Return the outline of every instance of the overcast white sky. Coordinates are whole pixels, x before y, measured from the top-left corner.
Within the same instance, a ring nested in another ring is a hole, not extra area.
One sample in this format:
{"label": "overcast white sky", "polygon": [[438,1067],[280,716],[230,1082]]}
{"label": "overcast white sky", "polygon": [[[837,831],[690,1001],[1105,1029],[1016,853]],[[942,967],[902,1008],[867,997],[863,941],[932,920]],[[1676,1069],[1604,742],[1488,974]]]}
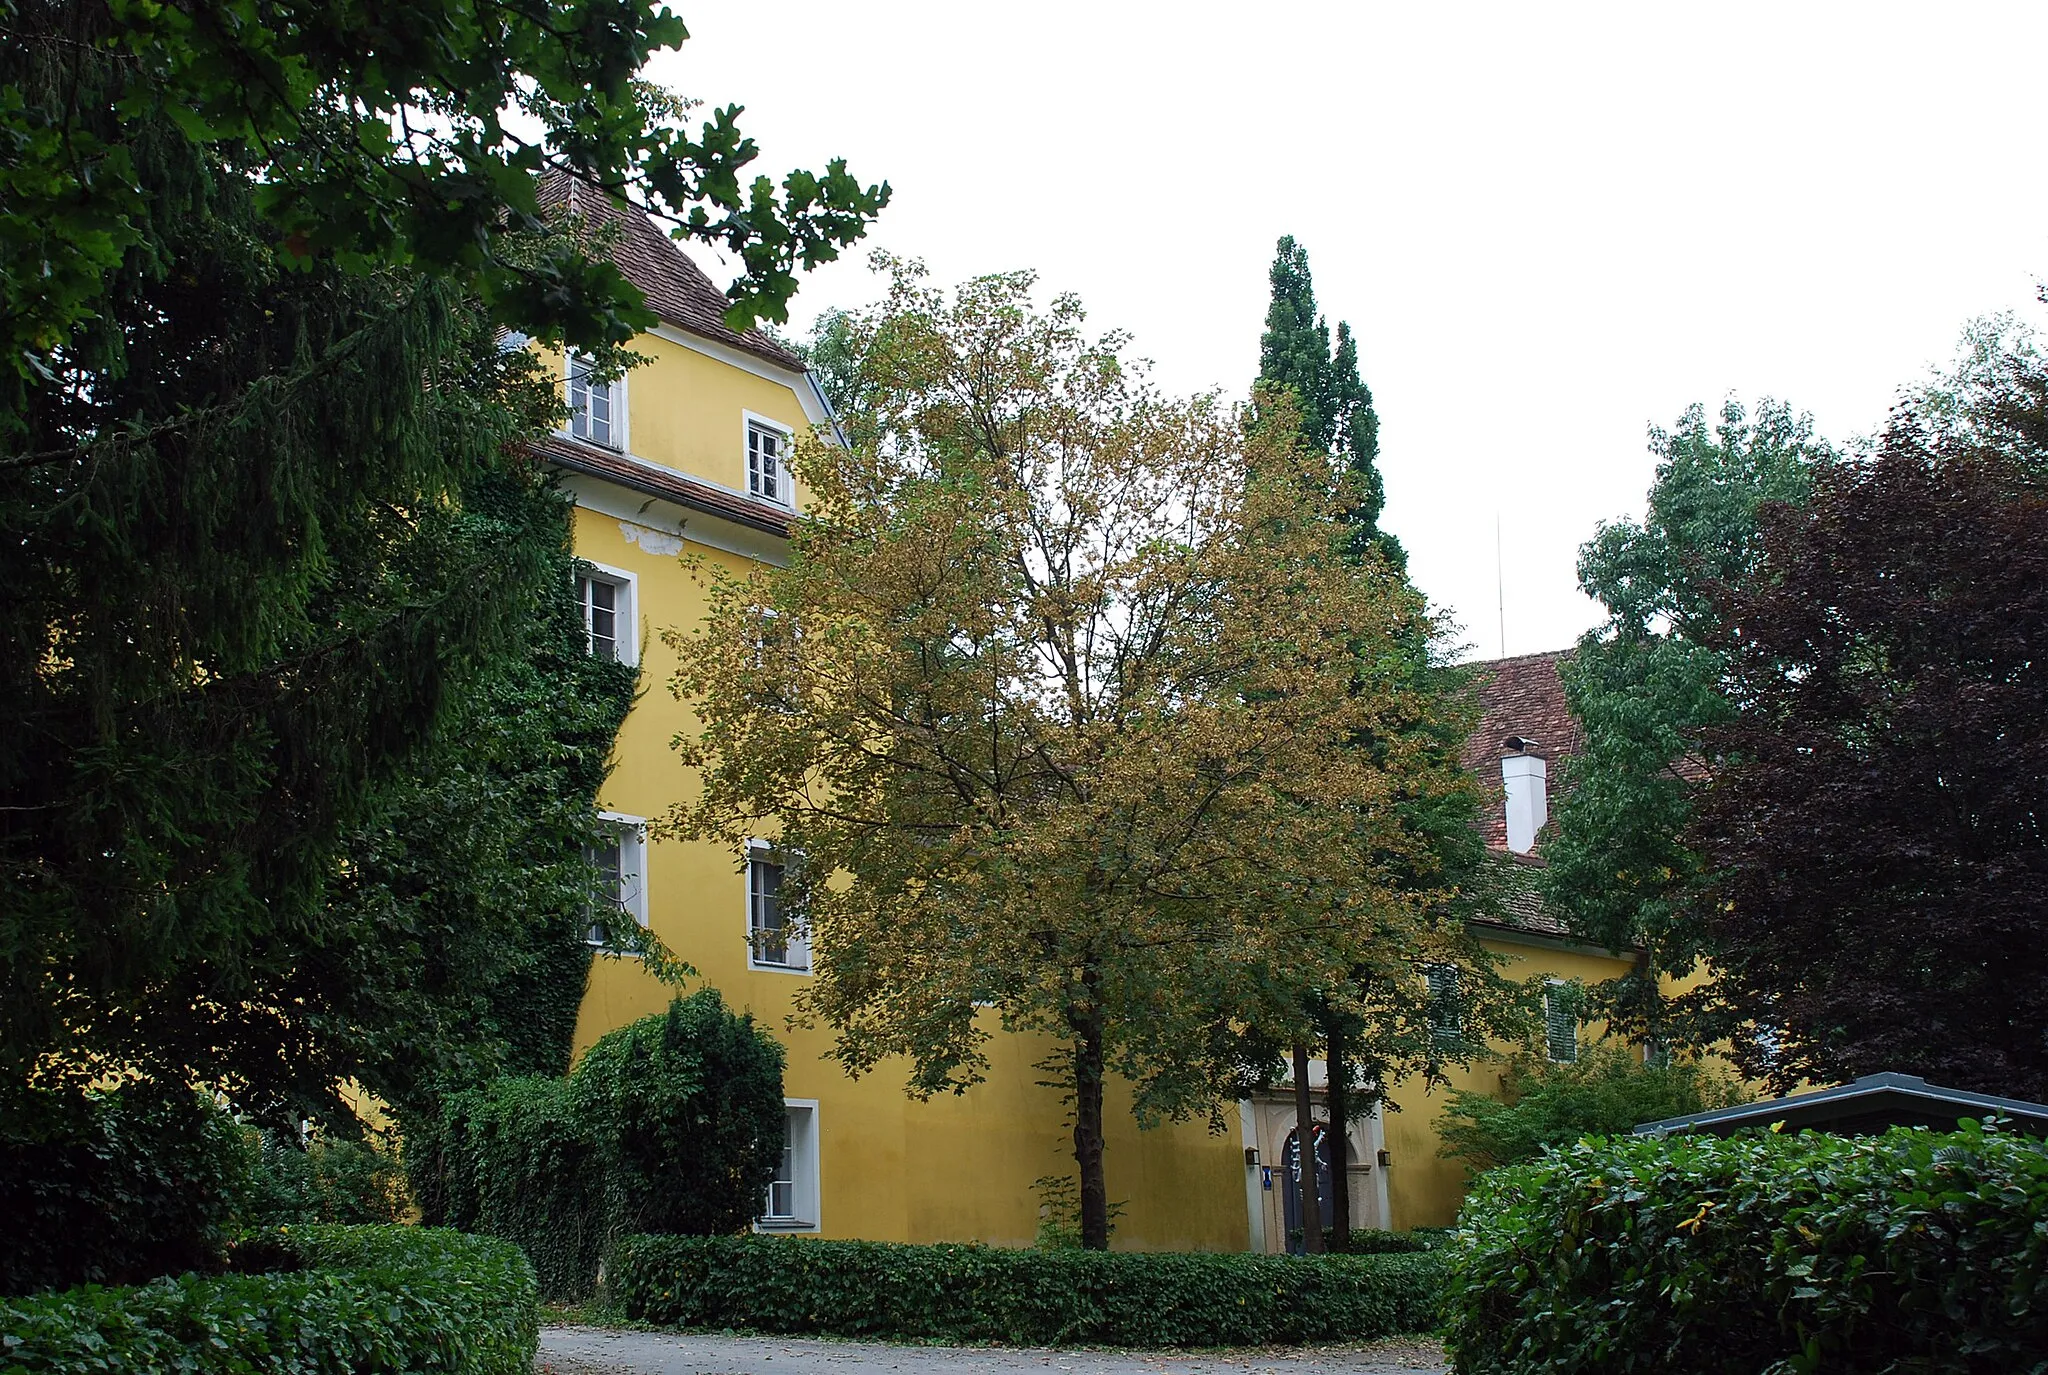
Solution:
{"label": "overcast white sky", "polygon": [[[1947,358],[1967,318],[2028,303],[2048,268],[2048,178],[2041,174],[2048,5],[1875,4],[1197,4],[723,3],[674,0],[694,38],[649,75],[712,103],[739,102],[771,173],[844,155],[863,179],[892,181],[896,196],[868,243],[926,259],[941,281],[1025,266],[1087,302],[1094,326],[1128,328],[1171,388],[1247,390],[1256,362],[1274,240],[1290,232],[1307,246],[1323,309],[1352,323],[1381,418],[1388,525],[1409,547],[1414,577],[1485,658],[1500,653],[1494,520],[1504,521],[1506,653],[1563,647],[1597,619],[1575,582],[1576,549],[1600,521],[1640,510],[1653,469],[1643,433],[1693,402],[1773,394],[1811,411],[1830,438],[1875,431],[1898,388]],[[862,250],[806,280],[791,323],[877,295]]]}

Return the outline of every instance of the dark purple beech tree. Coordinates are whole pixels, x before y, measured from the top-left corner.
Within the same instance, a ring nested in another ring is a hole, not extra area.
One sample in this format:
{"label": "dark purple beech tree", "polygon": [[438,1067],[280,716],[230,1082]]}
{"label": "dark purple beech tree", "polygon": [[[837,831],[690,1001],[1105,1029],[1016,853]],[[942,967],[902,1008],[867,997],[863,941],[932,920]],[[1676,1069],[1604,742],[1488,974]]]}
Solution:
{"label": "dark purple beech tree", "polygon": [[1737,1026],[1738,1061],[1777,1090],[1882,1071],[1918,1073],[1940,1084],[2048,1100],[2048,630],[2048,405],[2040,369],[2015,369],[1980,405],[1978,426],[1928,430],[1911,408],[1899,411],[1873,457],[1818,470],[1810,502],[1764,508],[1758,575],[1718,589],[1713,647],[1725,653],[1734,719],[1700,736],[1707,755],[1720,761],[1687,835],[1709,874],[1701,906],[1716,977],[1694,1000]]}

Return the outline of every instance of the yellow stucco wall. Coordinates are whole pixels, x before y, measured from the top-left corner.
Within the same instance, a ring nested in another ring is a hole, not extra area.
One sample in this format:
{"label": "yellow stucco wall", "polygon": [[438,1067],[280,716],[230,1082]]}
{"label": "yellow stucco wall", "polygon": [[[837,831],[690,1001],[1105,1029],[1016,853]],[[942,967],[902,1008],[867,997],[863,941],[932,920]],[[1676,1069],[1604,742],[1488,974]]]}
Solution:
{"label": "yellow stucco wall", "polygon": [[[1035,1179],[1072,1172],[1064,1106],[1032,1066],[1048,1049],[1033,1038],[998,1036],[988,1081],[963,1095],[919,1103],[905,1096],[903,1066],[891,1064],[856,1082],[828,1060],[829,1029],[792,1030],[785,1024],[805,975],[749,968],[744,883],[738,857],[711,845],[650,838],[644,862],[651,929],[736,1008],[752,1012],[788,1049],[785,1094],[818,1101],[820,1235],[924,1242],[945,1240],[1028,1246],[1038,1227]],[[658,640],[662,628],[695,626],[702,613],[702,593],[671,550],[677,533],[693,552],[734,568],[759,538],[700,513],[686,515],[581,481],[573,535],[579,556],[635,577],[642,694],[624,725],[599,803],[606,810],[656,821],[693,786],[669,744],[695,717],[667,689],[675,658]],[[1105,1166],[1111,1199],[1124,1204],[1114,1244],[1134,1249],[1236,1250],[1246,1245],[1242,1148],[1234,1134],[1211,1135],[1200,1123],[1139,1132],[1123,1094],[1112,1089]],[[744,487],[744,413],[751,411],[802,432],[807,421],[792,388],[667,340],[644,335],[633,347],[654,361],[628,374],[629,446],[636,456],[738,489]],[[594,965],[577,1032],[578,1054],[605,1032],[665,1007],[672,994],[629,959],[601,958]]]}
{"label": "yellow stucco wall", "polygon": [[[1482,1060],[1450,1072],[1448,1085],[1432,1088],[1415,1079],[1399,1084],[1391,1098],[1400,1110],[1383,1112],[1382,1127],[1390,1162],[1386,1180],[1392,1223],[1396,1229],[1447,1226],[1454,1222],[1467,1190],[1468,1173],[1463,1161],[1440,1158],[1436,1121],[1456,1089],[1500,1094],[1503,1062]],[[1489,939],[1483,943],[1506,958],[1499,972],[1517,982],[1538,976],[1581,980],[1589,986],[1625,973],[1628,962],[1602,954]],[[1599,1026],[1587,1026],[1584,1035],[1598,1036]]]}

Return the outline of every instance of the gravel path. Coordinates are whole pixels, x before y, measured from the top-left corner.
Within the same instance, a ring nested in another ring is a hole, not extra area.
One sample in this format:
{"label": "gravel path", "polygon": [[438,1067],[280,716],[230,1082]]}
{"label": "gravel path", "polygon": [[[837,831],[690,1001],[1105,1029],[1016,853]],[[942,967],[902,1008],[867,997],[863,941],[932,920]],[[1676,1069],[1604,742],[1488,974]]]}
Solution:
{"label": "gravel path", "polygon": [[1336,1372],[1340,1375],[1441,1375],[1446,1369],[1439,1346],[1425,1341],[1382,1342],[1366,1347],[1251,1350],[1214,1354],[888,1345],[870,1342],[608,1330],[584,1327],[543,1327],[536,1375],[1306,1375]]}

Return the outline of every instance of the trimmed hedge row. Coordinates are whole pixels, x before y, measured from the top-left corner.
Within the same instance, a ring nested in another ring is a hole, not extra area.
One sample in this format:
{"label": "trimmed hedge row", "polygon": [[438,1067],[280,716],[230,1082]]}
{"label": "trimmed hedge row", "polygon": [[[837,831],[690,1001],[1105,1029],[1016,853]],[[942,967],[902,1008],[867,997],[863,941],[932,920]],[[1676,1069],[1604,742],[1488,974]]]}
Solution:
{"label": "trimmed hedge row", "polygon": [[0,1375],[140,1375],[144,1372],[202,1372],[211,1375],[529,1375],[539,1336],[532,1267],[514,1244],[437,1229],[312,1225],[280,1229],[274,1236],[279,1261],[308,1267],[267,1274],[184,1275],[130,1288],[91,1286],[0,1302]]}
{"label": "trimmed hedge row", "polygon": [[1760,1134],[1731,1138],[1591,1141],[1565,1148],[1538,1162],[1485,1175],[1466,1206],[1447,1295],[1455,1368],[1466,1375],[1570,1375],[1577,1372],[1684,1371],[1713,1375],[1800,1374],[1813,1371],[2048,1372],[2048,1147],[2031,1139],[1970,1128],[1950,1135],[1902,1128],[1874,1138]]}
{"label": "trimmed hedge row", "polygon": [[635,1236],[622,1240],[609,1261],[605,1302],[625,1318],[676,1327],[742,1327],[765,1331],[892,1339],[1051,1345],[1088,1344],[1134,1347],[1222,1346],[1361,1340],[1436,1327],[1444,1265],[1436,1254],[1296,1258],[1264,1255],[1010,1250],[973,1245],[915,1245],[792,1238]]}

